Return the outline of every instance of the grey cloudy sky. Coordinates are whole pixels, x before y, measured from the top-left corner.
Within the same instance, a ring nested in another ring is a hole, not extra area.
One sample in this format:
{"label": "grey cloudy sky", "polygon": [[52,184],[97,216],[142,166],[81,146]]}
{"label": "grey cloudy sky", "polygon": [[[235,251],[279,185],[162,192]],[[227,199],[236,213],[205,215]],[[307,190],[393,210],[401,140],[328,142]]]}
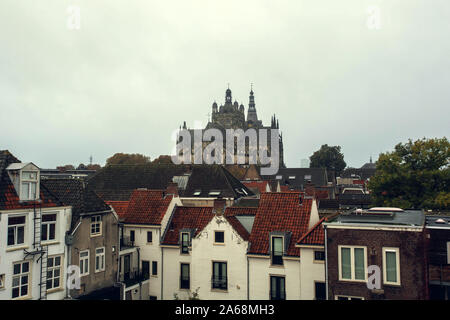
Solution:
{"label": "grey cloudy sky", "polygon": [[[235,98],[247,107],[250,83],[254,83],[258,116],[268,125],[272,114],[277,113],[284,139],[286,164],[292,167],[299,166],[301,158],[307,158],[323,144],[341,145],[348,165],[358,167],[377,155],[410,138],[449,136],[450,76],[450,1],[446,0],[269,0],[183,0],[179,1],[119,0],[1,0],[0,8],[0,149],[8,149],[23,161],[32,161],[43,168],[66,164],[88,163],[91,153],[96,163],[104,164],[106,158],[117,152],[142,153],[153,157],[170,153],[173,145],[171,134],[185,119],[192,128],[196,120],[206,124],[213,100],[222,103],[228,82]],[[79,6],[81,15],[81,28],[73,31],[67,27],[67,8],[72,5]],[[381,24],[378,30],[367,28],[368,6],[377,6],[380,10]]]}

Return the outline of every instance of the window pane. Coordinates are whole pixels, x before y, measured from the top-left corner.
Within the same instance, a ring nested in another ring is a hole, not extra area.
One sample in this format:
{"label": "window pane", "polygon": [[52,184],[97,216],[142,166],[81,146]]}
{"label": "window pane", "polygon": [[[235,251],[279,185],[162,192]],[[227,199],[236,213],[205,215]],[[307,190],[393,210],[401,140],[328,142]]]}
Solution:
{"label": "window pane", "polygon": [[59,266],[61,262],[61,257],[56,257],[55,260],[55,266]]}
{"label": "window pane", "polygon": [[17,228],[17,244],[23,244],[24,242],[24,227],[22,226],[18,227]]}
{"label": "window pane", "polygon": [[282,254],[282,238],[276,237],[274,237],[273,240],[274,240],[273,243],[274,248],[273,249],[275,253]]}
{"label": "window pane", "polygon": [[28,199],[29,197],[29,183],[22,183],[21,186],[21,194],[20,198],[23,199]]}
{"label": "window pane", "polygon": [[18,217],[9,217],[8,220],[8,225],[12,225],[25,224],[25,216],[20,216]]}
{"label": "window pane", "polygon": [[48,267],[53,267],[54,258],[48,258],[48,262],[47,263]]}
{"label": "window pane", "polygon": [[10,245],[14,245],[15,243],[15,239],[14,232],[15,228],[13,227],[9,227],[8,230],[8,235],[7,244]]}
{"label": "window pane", "polygon": [[355,279],[362,280],[366,279],[365,278],[364,261],[364,249],[360,248],[355,248],[354,251],[355,272]]}
{"label": "window pane", "polygon": [[29,270],[29,262],[24,262],[22,265],[22,273],[27,273]]}
{"label": "window pane", "polygon": [[55,234],[56,226],[55,224],[51,224],[50,226],[49,224],[49,240],[54,240],[55,238]]}
{"label": "window pane", "polygon": [[350,248],[341,248],[341,269],[342,273],[341,275],[342,279],[351,279],[351,271],[350,252]]}
{"label": "window pane", "polygon": [[30,183],[31,191],[30,199],[36,199],[36,183],[34,182],[32,183]]}
{"label": "window pane", "polygon": [[396,252],[386,252],[386,271],[387,281],[390,282],[397,282],[397,278],[396,261]]}
{"label": "window pane", "polygon": [[47,214],[43,215],[42,221],[45,222],[56,221],[56,214]]}

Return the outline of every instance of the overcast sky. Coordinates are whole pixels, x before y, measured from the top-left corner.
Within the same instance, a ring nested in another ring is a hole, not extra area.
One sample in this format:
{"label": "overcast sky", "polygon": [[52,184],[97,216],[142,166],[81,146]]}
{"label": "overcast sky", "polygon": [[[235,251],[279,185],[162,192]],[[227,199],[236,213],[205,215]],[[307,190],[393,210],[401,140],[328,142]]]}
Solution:
{"label": "overcast sky", "polygon": [[[107,158],[117,152],[142,153],[152,158],[172,152],[171,133],[185,120],[190,127],[199,122],[205,125],[213,102],[223,103],[228,82],[234,99],[248,107],[249,84],[253,82],[258,116],[269,126],[271,114],[276,113],[283,133],[286,165],[298,168],[301,159],[307,158],[323,144],[341,145],[348,166],[359,167],[382,152],[392,150],[395,144],[411,139],[450,136],[450,0],[444,0],[237,0],[182,0],[178,1],[120,0],[1,0],[0,8],[0,149],[7,149],[23,161],[31,161],[44,169],[59,165],[88,163],[91,154],[95,163],[104,164]],[[67,10],[71,5],[80,7],[80,29],[69,28],[73,11]],[[379,30],[374,22],[377,7],[380,14]]]}

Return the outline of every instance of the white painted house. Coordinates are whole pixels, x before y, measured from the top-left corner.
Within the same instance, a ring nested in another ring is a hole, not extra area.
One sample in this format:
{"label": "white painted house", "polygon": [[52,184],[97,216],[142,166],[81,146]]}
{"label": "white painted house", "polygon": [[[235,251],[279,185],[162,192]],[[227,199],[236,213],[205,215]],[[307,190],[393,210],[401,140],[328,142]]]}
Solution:
{"label": "white painted house", "polygon": [[65,235],[70,226],[71,216],[71,207],[65,206],[40,184],[40,172],[38,167],[32,163],[21,163],[7,151],[0,151],[0,294],[0,300],[32,300],[43,299],[56,300],[63,299],[66,295],[66,261],[67,251],[65,243]]}

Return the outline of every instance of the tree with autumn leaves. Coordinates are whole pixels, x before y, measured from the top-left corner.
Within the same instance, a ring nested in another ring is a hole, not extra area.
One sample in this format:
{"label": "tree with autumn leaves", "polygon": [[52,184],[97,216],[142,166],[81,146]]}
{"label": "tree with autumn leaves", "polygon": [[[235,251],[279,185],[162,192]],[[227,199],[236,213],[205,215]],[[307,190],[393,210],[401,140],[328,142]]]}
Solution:
{"label": "tree with autumn leaves", "polygon": [[391,206],[405,208],[450,210],[450,144],[446,137],[443,138],[425,139],[420,139],[414,142],[410,140],[405,144],[400,143],[396,145],[393,152],[388,152],[380,154],[376,164],[377,170],[374,176],[370,179],[369,186],[375,206]]}

